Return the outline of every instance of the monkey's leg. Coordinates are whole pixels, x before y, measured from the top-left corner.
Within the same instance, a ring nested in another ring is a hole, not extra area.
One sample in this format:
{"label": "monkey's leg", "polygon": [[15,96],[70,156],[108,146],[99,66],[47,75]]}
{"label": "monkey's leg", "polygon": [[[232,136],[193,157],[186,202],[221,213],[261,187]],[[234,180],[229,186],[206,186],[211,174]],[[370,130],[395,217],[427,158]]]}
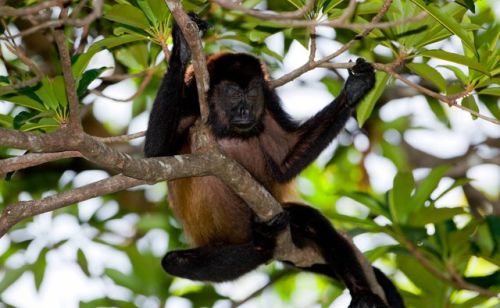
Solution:
{"label": "monkey's leg", "polygon": [[165,271],[172,275],[194,280],[218,282],[233,280],[246,273],[254,269],[258,266],[270,260],[272,256],[267,250],[259,250],[252,242],[238,245],[222,245],[204,246],[192,249],[169,252],[162,260],[162,265]]}
{"label": "monkey's leg", "polygon": [[162,260],[162,265],[165,271],[172,275],[195,280],[218,282],[233,280],[254,269],[258,266],[271,260],[272,259],[275,246],[275,240],[277,233],[288,225],[288,214],[284,212],[275,217],[269,222],[262,223],[255,221],[253,227],[253,241],[242,244],[227,244],[209,245],[187,250],[173,251],[168,253]]}
{"label": "monkey's leg", "polygon": [[[369,282],[362,269],[355,252],[352,248],[350,243],[340,234],[336,231],[327,219],[318,211],[308,206],[297,204],[286,204],[285,207],[290,216],[290,225],[292,233],[292,237],[296,245],[303,246],[312,242],[319,248],[327,264],[315,265],[309,268],[302,269],[323,274],[342,281],[350,291],[352,297],[352,301],[350,307],[388,307],[376,294],[371,291]],[[388,278],[380,271],[376,269],[375,274],[377,279],[386,294],[391,307],[404,307],[403,302],[397,291]]]}

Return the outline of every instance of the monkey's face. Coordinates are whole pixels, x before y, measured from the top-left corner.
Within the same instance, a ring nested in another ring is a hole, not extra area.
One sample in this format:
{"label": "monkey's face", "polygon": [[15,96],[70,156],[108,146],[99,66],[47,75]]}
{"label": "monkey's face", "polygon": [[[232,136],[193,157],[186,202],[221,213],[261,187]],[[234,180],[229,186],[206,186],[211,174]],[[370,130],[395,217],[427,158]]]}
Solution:
{"label": "monkey's face", "polygon": [[209,98],[211,123],[214,131],[227,135],[239,137],[246,137],[257,134],[260,130],[263,112],[265,103],[264,98],[263,80],[259,78],[255,78],[250,81],[246,87],[243,87],[234,81],[224,80],[218,83],[214,88]]}

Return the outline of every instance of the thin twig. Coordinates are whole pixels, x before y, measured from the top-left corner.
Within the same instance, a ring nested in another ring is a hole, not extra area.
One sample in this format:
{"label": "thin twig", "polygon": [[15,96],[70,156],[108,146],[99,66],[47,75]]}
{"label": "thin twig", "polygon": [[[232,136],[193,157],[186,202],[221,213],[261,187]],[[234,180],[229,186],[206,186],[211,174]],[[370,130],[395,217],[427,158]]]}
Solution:
{"label": "thin twig", "polygon": [[[54,31],[54,37],[59,51],[59,55],[62,69],[69,109],[69,120],[70,118],[69,126],[74,134],[74,138],[78,138],[78,137],[83,131],[80,120],[79,115],[79,100],[77,95],[76,90],[75,80],[72,74],[71,60],[66,43],[64,31],[65,30],[59,29]],[[62,15],[66,9],[63,9]]]}
{"label": "thin twig", "polygon": [[432,262],[427,259],[413,243],[406,239],[403,239],[403,243],[405,246],[419,262],[423,267],[427,269],[430,273],[440,280],[458,289],[463,289],[473,291],[484,297],[491,298],[500,298],[499,294],[464,281],[462,277],[458,275],[454,275],[446,274],[441,270],[435,267]]}
{"label": "thin twig", "polygon": [[314,0],[309,0],[300,8],[295,11],[291,12],[274,12],[268,11],[268,12],[252,9],[247,8],[243,6],[237,2],[233,2],[224,0],[212,0],[212,2],[216,3],[222,7],[229,10],[235,11],[239,11],[246,14],[246,15],[262,19],[284,20],[289,19],[299,18],[303,16],[307,13],[313,8],[316,1]]}
{"label": "thin twig", "polygon": [[378,63],[374,63],[373,66],[379,70],[384,71],[399,80],[411,87],[415,89],[423,94],[430,96],[451,106],[461,109],[477,117],[497,125],[500,125],[500,121],[496,119],[483,115],[478,112],[457,103],[457,100],[468,96],[471,94],[472,90],[467,89],[462,92],[452,95],[445,95],[435,92],[424,87],[409,80],[396,72],[391,65],[382,64]]}
{"label": "thin twig", "polygon": [[[319,60],[315,61],[309,61],[300,67],[294,70],[275,80],[269,82],[271,88],[275,88],[283,85],[298,77],[307,72],[331,60],[349,49],[356,42],[370,33],[374,28],[367,28],[364,30],[354,38],[345,44],[335,52]],[[392,0],[385,0],[381,9],[371,20],[370,24],[374,24],[378,23],[388,10],[391,4],[392,4]]]}
{"label": "thin twig", "polygon": [[145,70],[146,74],[145,78],[143,79],[136,92],[131,96],[129,98],[121,99],[110,97],[103,93],[103,92],[96,90],[91,90],[91,94],[92,93],[98,96],[113,100],[113,101],[120,102],[128,102],[132,101],[141,95],[151,81],[154,74],[154,69],[150,68]]}
{"label": "thin twig", "polygon": [[8,17],[6,16],[17,17],[27,15],[31,15],[36,14],[43,10],[53,7],[58,6],[71,2],[71,0],[53,0],[49,1],[45,1],[41,3],[31,6],[24,8],[14,8],[10,6],[0,6],[0,17]]}
{"label": "thin twig", "polygon": [[[44,29],[51,28],[58,28],[64,26],[64,25],[78,27],[82,27],[91,23],[102,15],[103,0],[93,0],[94,8],[92,12],[82,19],[66,17],[54,20],[50,20],[27,29],[16,34],[12,36],[13,38],[22,37],[32,34]],[[0,36],[0,40],[6,40],[5,36]]]}
{"label": "thin twig", "polygon": [[34,77],[28,80],[24,80],[10,85],[0,87],[0,94],[30,86],[32,86],[38,83],[42,79],[43,75],[37,65],[21,51],[21,49],[14,45],[7,44],[6,46],[9,51],[16,55],[21,62],[28,66],[35,75]]}
{"label": "thin twig", "polygon": [[[411,16],[397,21],[381,22],[379,20],[374,22],[373,20],[369,23],[352,23],[348,21],[352,15],[357,4],[356,0],[350,0],[348,7],[339,18],[332,20],[310,20],[298,19],[311,9],[303,10],[304,6],[300,11],[301,15],[291,17],[284,12],[269,12],[246,8],[242,5],[236,2],[231,2],[223,0],[211,0],[224,8],[234,11],[238,11],[250,16],[264,20],[267,20],[280,25],[288,27],[300,27],[323,26],[338,28],[342,28],[354,30],[364,30],[377,28],[379,29],[388,28],[404,24],[411,23],[423,20],[427,15],[426,11],[415,16]],[[298,15],[296,10],[293,14]],[[384,10],[384,4],[381,9]]]}
{"label": "thin twig", "polygon": [[119,136],[105,137],[98,137],[94,136],[93,138],[101,142],[109,144],[116,143],[128,142],[128,141],[142,137],[144,137],[146,132],[144,131],[126,135]]}

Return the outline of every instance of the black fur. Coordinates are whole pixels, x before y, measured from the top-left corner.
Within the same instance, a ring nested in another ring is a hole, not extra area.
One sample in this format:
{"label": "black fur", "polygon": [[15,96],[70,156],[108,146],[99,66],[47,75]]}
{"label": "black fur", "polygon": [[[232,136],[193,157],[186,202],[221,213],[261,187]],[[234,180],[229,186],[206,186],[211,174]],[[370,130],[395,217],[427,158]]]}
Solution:
{"label": "black fur", "polygon": [[[218,282],[232,280],[271,260],[273,256],[277,234],[289,224],[294,242],[297,246],[316,245],[328,264],[315,265],[304,270],[320,273],[342,281],[350,289],[353,299],[350,307],[387,307],[380,298],[371,292],[366,278],[350,245],[345,238],[336,231],[327,219],[314,209],[300,204],[289,203],[283,205],[285,212],[266,223],[254,221],[252,227],[252,240],[246,243],[234,244],[216,243],[188,250],[170,252],[162,259],[162,267],[170,274],[191,279]],[[275,156],[264,151],[268,169],[274,182],[287,182],[312,162],[340,131],[358,103],[373,86],[375,80],[372,66],[362,59],[358,59],[340,95],[315,116],[300,126],[282,110],[277,94],[266,85],[265,71],[257,57],[246,54],[223,53],[208,60],[211,91],[224,80],[234,82],[242,89],[247,89],[252,80],[261,80],[265,109],[282,129],[290,135],[291,149],[282,161],[275,161]],[[181,121],[199,116],[198,98],[196,90],[196,82],[193,76],[184,77],[191,54],[178,27],[174,25],[173,32],[174,44],[168,70],[161,85],[153,106],[146,135],[145,155],[149,157],[178,154],[187,137],[188,125],[181,126]],[[265,131],[261,115],[257,115],[256,126],[246,132],[238,132],[221,123],[213,105],[209,105],[210,111],[208,124],[212,129],[216,138],[234,138],[241,140],[251,137],[258,137]],[[401,298],[388,278],[375,268],[376,276],[387,296],[391,307],[404,307]],[[206,29],[206,24],[198,18],[191,16],[201,29]],[[219,103],[228,97],[217,97]],[[209,101],[213,93],[209,91]]]}

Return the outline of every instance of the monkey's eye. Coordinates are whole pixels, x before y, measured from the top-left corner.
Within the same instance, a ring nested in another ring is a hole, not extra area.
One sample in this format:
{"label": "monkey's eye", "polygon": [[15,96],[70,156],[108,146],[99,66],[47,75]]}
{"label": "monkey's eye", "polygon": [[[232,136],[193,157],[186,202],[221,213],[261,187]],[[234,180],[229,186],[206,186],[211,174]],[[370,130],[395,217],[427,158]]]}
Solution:
{"label": "monkey's eye", "polygon": [[229,99],[233,101],[237,101],[241,100],[242,96],[242,93],[240,88],[235,86],[228,86],[227,91],[227,95]]}
{"label": "monkey's eye", "polygon": [[254,100],[258,99],[258,98],[260,94],[260,89],[256,87],[252,88],[250,88],[247,92],[247,96],[250,100]]}

